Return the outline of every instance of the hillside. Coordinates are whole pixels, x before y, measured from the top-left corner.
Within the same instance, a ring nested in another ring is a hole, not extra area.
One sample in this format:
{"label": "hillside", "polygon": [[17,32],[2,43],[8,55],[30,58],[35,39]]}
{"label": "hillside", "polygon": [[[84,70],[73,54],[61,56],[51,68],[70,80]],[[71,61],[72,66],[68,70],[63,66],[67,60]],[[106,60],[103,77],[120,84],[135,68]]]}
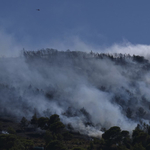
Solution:
{"label": "hillside", "polygon": [[0,58],[0,96],[0,116],[10,118],[15,121],[19,121],[24,116],[30,120],[34,113],[39,117],[43,116],[48,117],[53,114],[58,114],[65,125],[71,124],[74,130],[86,135],[99,137],[103,133],[100,131],[104,128],[108,129],[113,126],[118,126],[124,130],[132,131],[140,121],[148,123],[150,114],[149,89],[149,75],[150,63],[142,56],[138,56],[126,54],[111,54],[95,53],[91,52],[89,53],[78,51],[59,51],[52,49],[44,49],[37,51],[24,51],[22,57],[16,58]]}
{"label": "hillside", "polygon": [[[129,137],[134,129],[138,129],[139,134],[145,134],[149,137],[150,96],[149,92],[150,82],[149,78],[150,74],[150,62],[142,56],[131,55],[127,54],[115,54],[93,53],[92,51],[89,53],[78,51],[59,51],[52,49],[43,49],[36,51],[24,51],[22,56],[15,58],[0,58],[0,115],[1,129],[2,131],[15,130],[15,136],[28,140],[32,146],[48,146],[44,138],[45,132],[48,131],[52,136],[51,140],[55,140],[62,141],[62,144],[67,145],[68,149],[79,146],[85,149],[90,148],[91,138],[96,141],[93,149],[107,149],[109,144],[112,148],[112,143],[107,143],[110,133],[105,131],[109,131],[111,127],[118,132],[119,136],[124,136]],[[55,133],[54,129],[48,127],[48,118],[54,114],[58,114],[62,123],[66,129],[61,131],[61,135]],[[23,118],[28,122],[28,126],[21,127],[20,124]],[[36,128],[31,120],[36,113],[37,121]],[[136,142],[132,143],[129,139],[130,146],[135,146]],[[105,145],[100,139],[102,136],[105,141]],[[80,145],[77,144],[73,141],[79,141]],[[45,124],[44,126],[41,126],[41,122]],[[69,138],[67,140],[66,138],[68,134]],[[43,116],[44,120],[40,121]],[[144,147],[148,146],[143,144]],[[66,136],[65,132],[68,132]]]}

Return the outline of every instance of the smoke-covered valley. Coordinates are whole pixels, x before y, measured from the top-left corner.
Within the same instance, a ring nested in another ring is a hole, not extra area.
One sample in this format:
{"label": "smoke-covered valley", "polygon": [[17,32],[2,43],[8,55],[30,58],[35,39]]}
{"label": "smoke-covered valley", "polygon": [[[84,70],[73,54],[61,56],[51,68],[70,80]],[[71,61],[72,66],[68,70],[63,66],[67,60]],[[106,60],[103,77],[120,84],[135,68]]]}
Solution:
{"label": "smoke-covered valley", "polygon": [[119,126],[123,129],[131,131],[141,120],[149,124],[150,116],[150,63],[142,56],[119,54],[88,53],[79,51],[59,51],[52,49],[44,49],[37,51],[24,51],[23,56],[15,58],[0,58],[0,113],[1,117],[10,117],[16,120],[20,120],[24,116],[30,119],[36,111],[37,116],[44,116],[48,117],[55,113],[59,115],[63,123],[67,125],[71,125],[75,130],[88,135],[96,136],[101,135],[103,127],[107,129],[112,126]]}

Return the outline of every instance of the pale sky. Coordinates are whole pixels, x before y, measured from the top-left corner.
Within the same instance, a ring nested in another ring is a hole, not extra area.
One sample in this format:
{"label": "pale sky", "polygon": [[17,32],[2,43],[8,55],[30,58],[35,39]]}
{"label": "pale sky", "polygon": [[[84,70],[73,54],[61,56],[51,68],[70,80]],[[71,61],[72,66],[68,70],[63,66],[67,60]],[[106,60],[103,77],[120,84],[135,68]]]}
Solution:
{"label": "pale sky", "polygon": [[[86,46],[84,45],[90,45],[90,48],[94,47],[98,47],[109,46],[120,43],[129,42],[132,44],[150,45],[150,0],[82,0],[0,0],[0,45],[1,51],[12,46],[16,48],[34,49],[43,48],[50,47],[48,48],[68,49],[75,48],[71,50],[77,49],[79,44],[81,48]],[[35,10],[40,8],[40,11]]]}

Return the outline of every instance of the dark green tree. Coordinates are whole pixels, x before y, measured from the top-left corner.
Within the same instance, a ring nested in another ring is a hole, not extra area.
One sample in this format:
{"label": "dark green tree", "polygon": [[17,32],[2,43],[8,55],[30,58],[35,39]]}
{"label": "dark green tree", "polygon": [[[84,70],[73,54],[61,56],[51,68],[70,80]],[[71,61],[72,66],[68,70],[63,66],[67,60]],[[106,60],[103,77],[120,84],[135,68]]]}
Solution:
{"label": "dark green tree", "polygon": [[134,129],[136,130],[133,130],[132,138],[133,142],[133,145],[140,143],[143,144],[141,145],[145,147],[149,144],[150,140],[150,136],[142,130],[138,128]]}
{"label": "dark green tree", "polygon": [[23,129],[27,127],[28,127],[29,123],[29,122],[24,116],[21,120],[20,125],[21,128]]}
{"label": "dark green tree", "polygon": [[30,122],[35,128],[38,127],[38,119],[36,113],[32,116],[31,122]]}
{"label": "dark green tree", "polygon": [[60,132],[64,127],[65,129],[65,125],[60,121],[59,115],[55,114],[51,116],[50,117],[50,118],[48,122],[48,127],[52,132],[56,133]]}
{"label": "dark green tree", "polygon": [[65,126],[62,122],[58,121],[59,122],[56,122],[52,124],[51,124],[49,129],[53,132],[57,133],[61,131],[61,130],[65,128]]}
{"label": "dark green tree", "polygon": [[112,127],[103,134],[102,133],[102,137],[106,142],[109,146],[113,144],[117,144],[118,143],[122,140],[121,131],[120,127],[115,126],[113,127]]}
{"label": "dark green tree", "polygon": [[40,117],[38,120],[38,127],[39,127],[43,130],[47,130],[48,128],[48,124],[49,118],[45,117]]}
{"label": "dark green tree", "polygon": [[133,150],[146,150],[142,145],[141,143],[138,143],[133,146]]}
{"label": "dark green tree", "polygon": [[4,134],[0,135],[0,150],[27,150],[31,149],[31,148],[33,145],[33,141],[25,139],[22,139],[21,137],[21,140],[19,136],[19,139],[16,135],[12,134]]}
{"label": "dark green tree", "polygon": [[9,127],[8,126],[7,130],[9,134],[15,134],[17,132],[13,129],[15,128]]}
{"label": "dark green tree", "polygon": [[54,114],[52,115],[51,115],[48,123],[51,124],[55,123],[56,122],[60,121],[59,115],[55,114]]}
{"label": "dark green tree", "polygon": [[51,132],[50,131],[46,131],[45,136],[44,134],[44,139],[46,143],[46,145],[51,141],[53,140],[53,136]]}
{"label": "dark green tree", "polygon": [[122,132],[121,130],[121,135],[122,145],[129,149],[131,149],[131,141],[129,133],[129,131],[123,130]]}

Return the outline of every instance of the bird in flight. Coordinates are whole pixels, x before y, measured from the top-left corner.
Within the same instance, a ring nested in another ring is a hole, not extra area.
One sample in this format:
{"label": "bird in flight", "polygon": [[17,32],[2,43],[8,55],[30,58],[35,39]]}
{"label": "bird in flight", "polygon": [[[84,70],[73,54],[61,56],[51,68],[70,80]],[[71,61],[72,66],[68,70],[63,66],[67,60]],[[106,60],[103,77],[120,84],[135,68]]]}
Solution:
{"label": "bird in flight", "polygon": [[40,9],[35,9],[38,11],[40,11]]}

